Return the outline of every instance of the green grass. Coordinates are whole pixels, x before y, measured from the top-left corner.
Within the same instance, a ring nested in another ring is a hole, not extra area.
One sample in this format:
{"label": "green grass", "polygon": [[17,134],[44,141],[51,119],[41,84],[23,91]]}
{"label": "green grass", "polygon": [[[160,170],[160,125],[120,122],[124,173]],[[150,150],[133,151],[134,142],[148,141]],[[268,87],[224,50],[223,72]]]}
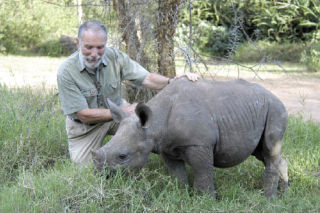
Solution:
{"label": "green grass", "polygon": [[[148,166],[136,174],[128,176],[119,174],[111,178],[107,179],[94,173],[92,167],[79,169],[69,161],[64,118],[55,88],[47,88],[42,84],[37,87],[24,86],[20,87],[9,87],[2,84],[0,88],[0,199],[0,212],[320,212],[320,126],[310,121],[306,121],[301,117],[290,117],[287,131],[284,138],[283,157],[288,161],[289,169],[290,187],[284,196],[280,195],[278,199],[268,201],[263,194],[263,183],[264,169],[262,163],[251,157],[243,163],[235,167],[226,169],[215,169],[214,178],[218,196],[217,201],[206,195],[199,195],[193,191],[193,188],[182,184],[168,174],[166,167],[158,155],[151,155]],[[29,72],[20,65],[6,63],[16,75],[22,75]],[[54,62],[45,69],[52,69],[60,63]],[[0,60],[12,60],[1,56]],[[18,61],[28,60],[22,56]]]}
{"label": "green grass", "polygon": [[215,182],[219,199],[217,201],[206,195],[198,195],[189,187],[181,184],[174,178],[169,176],[162,160],[158,155],[151,155],[148,166],[135,175],[127,176],[119,174],[111,178],[107,179],[94,173],[91,167],[80,169],[75,166],[65,157],[61,157],[52,167],[34,171],[21,169],[14,183],[2,185],[0,193],[0,212],[62,212],[66,210],[72,212],[186,212],[318,212],[320,208],[320,186],[319,182],[320,160],[320,148],[319,144],[320,138],[320,127],[312,122],[305,122],[300,118],[289,117],[289,125],[284,140],[283,155],[288,161],[289,165],[290,187],[284,196],[280,195],[278,199],[270,201],[263,196],[263,179],[264,173],[262,164],[252,157],[240,165],[232,168],[215,170]]}

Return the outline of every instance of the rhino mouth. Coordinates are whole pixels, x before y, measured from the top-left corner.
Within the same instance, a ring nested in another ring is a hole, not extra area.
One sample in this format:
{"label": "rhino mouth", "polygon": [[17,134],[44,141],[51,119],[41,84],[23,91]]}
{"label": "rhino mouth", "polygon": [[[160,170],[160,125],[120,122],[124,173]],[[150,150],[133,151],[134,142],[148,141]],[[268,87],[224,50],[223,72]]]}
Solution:
{"label": "rhino mouth", "polygon": [[105,176],[106,180],[108,180],[110,178],[115,177],[119,175],[122,176],[126,176],[130,173],[128,169],[126,168],[105,168],[104,171],[103,175]]}

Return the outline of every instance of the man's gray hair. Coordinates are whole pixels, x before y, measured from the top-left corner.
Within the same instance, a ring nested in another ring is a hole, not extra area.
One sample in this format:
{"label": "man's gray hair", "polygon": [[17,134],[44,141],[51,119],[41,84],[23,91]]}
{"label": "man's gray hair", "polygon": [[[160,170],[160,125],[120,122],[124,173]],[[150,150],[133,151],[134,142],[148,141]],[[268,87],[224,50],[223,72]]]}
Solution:
{"label": "man's gray hair", "polygon": [[91,30],[95,32],[104,32],[107,38],[107,29],[105,25],[99,21],[93,20],[85,22],[81,25],[80,25],[78,33],[78,38],[80,42],[83,35],[83,32],[87,30]]}

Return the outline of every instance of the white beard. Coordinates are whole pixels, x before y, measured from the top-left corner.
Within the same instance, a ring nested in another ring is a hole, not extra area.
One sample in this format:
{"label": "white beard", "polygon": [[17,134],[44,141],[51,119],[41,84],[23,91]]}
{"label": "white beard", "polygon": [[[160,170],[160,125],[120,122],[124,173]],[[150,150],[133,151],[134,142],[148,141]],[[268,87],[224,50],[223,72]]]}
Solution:
{"label": "white beard", "polygon": [[[97,68],[98,68],[102,61],[102,57],[100,56],[95,57],[89,56],[84,56],[80,48],[80,57],[82,57],[85,67],[89,69],[93,70]],[[95,62],[91,62],[92,60],[97,61]]]}

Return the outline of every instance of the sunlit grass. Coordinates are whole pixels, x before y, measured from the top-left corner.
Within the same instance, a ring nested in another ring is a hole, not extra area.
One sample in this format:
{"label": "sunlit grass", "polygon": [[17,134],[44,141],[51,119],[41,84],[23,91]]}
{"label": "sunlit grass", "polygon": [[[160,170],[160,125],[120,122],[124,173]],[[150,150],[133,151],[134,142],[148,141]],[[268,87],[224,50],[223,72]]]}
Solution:
{"label": "sunlit grass", "polygon": [[56,87],[56,76],[57,70],[64,58],[37,57],[15,56],[0,56],[0,83],[12,87],[30,86],[35,87],[40,87],[45,86],[46,88],[51,87]]}

